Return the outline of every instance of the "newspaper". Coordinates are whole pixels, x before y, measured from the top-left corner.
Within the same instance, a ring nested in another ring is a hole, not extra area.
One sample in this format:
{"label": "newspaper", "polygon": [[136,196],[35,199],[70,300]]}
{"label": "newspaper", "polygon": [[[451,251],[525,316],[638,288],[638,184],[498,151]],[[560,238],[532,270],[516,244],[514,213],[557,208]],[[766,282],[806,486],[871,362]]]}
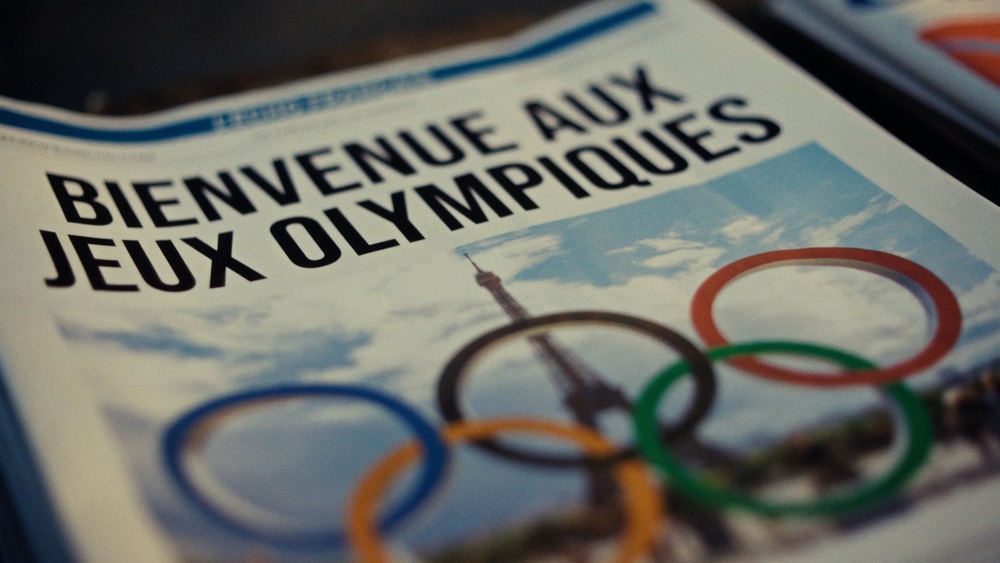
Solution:
{"label": "newspaper", "polygon": [[1000,347],[999,210],[904,147],[716,12],[697,1],[591,3],[508,39],[201,103],[141,118],[93,118],[6,99],[0,101],[3,183],[0,359],[4,386],[2,466],[38,559],[99,561],[360,560],[544,560],[877,559],[952,558],[986,553],[998,527],[997,351]]}
{"label": "newspaper", "polygon": [[990,147],[1000,147],[1000,1],[988,0],[770,0],[774,13],[854,63],[866,69],[974,134]]}

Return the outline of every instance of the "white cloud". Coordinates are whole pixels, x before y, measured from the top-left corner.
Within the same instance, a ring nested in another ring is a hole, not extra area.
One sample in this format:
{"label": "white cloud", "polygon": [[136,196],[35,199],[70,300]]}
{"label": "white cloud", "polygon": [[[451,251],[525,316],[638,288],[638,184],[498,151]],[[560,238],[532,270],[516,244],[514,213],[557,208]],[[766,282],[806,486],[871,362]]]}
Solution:
{"label": "white cloud", "polygon": [[887,210],[887,202],[874,198],[867,207],[855,214],[846,216],[826,225],[819,225],[814,228],[803,231],[802,238],[805,246],[836,246],[842,237],[873,218],[884,214]]}
{"label": "white cloud", "polygon": [[703,243],[681,239],[676,233],[670,232],[658,238],[649,239],[645,239],[638,242],[637,246],[648,248],[660,252],[669,252],[703,247]]}
{"label": "white cloud", "polygon": [[715,304],[715,321],[732,342],[767,339],[810,341],[835,347],[882,364],[895,363],[916,352],[927,339],[928,320],[919,300],[904,287],[888,279],[869,272],[825,266],[809,267],[788,266],[758,271],[741,278],[723,290]]}
{"label": "white cloud", "polygon": [[759,234],[769,229],[773,226],[773,222],[766,222],[754,215],[747,215],[722,227],[720,232],[730,240],[735,242],[743,239],[749,236]]}
{"label": "white cloud", "polygon": [[683,267],[688,270],[699,270],[715,263],[715,261],[725,253],[725,250],[717,248],[703,248],[699,249],[679,250],[659,255],[648,259],[642,262],[644,266],[655,269],[659,269],[678,268]]}
{"label": "white cloud", "polygon": [[631,246],[610,251],[606,254],[616,254],[638,252],[645,250],[651,250],[659,254],[644,259],[638,264],[651,269],[671,269],[684,267],[689,272],[702,270],[712,266],[726,251],[722,249],[710,247],[701,242],[684,239],[677,232],[669,231],[656,238],[643,239]]}
{"label": "white cloud", "polygon": [[973,368],[979,362],[1000,357],[1000,336],[997,332],[1000,316],[1000,273],[994,272],[981,283],[958,296],[963,316],[963,329],[971,338],[967,338],[960,352],[949,357],[945,363],[953,369]]}
{"label": "white cloud", "polygon": [[543,236],[523,238],[514,240],[507,243],[476,252],[471,258],[482,266],[484,270],[493,271],[504,277],[509,277],[519,272],[543,261],[561,251],[561,238],[555,235],[543,235]]}

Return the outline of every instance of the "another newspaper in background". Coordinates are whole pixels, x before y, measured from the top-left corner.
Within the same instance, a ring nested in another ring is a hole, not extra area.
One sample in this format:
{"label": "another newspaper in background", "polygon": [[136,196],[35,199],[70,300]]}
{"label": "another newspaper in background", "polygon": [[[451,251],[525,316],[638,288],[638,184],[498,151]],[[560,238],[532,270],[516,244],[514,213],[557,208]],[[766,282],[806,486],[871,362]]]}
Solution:
{"label": "another newspaper in background", "polygon": [[909,560],[974,558],[993,549],[1000,503],[1000,415],[997,386],[1000,343],[1000,210],[911,152],[702,3],[674,0],[593,3],[504,41],[398,62],[130,119],[87,117],[9,100],[0,103],[2,162],[0,348],[4,400],[1,462],[36,556],[41,560],[126,561],[360,560],[492,561]]}
{"label": "another newspaper in background", "polygon": [[873,73],[976,135],[991,146],[1000,149],[1000,0],[771,0],[770,4],[775,14],[847,59]]}

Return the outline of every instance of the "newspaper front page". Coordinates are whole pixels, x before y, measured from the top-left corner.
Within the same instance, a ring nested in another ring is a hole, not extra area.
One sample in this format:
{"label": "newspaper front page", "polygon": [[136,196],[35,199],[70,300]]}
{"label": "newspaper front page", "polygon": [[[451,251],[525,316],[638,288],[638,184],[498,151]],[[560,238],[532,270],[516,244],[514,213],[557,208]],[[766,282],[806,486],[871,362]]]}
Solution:
{"label": "newspaper front page", "polygon": [[503,40],[128,119],[87,117],[0,99],[0,141],[3,176],[0,362],[6,399],[2,459],[39,552],[92,561],[391,560],[463,561],[780,559],[907,560],[984,553],[996,532],[995,508],[1000,501],[997,372],[1000,326],[998,210],[894,140],[706,6],[677,0],[595,3]]}

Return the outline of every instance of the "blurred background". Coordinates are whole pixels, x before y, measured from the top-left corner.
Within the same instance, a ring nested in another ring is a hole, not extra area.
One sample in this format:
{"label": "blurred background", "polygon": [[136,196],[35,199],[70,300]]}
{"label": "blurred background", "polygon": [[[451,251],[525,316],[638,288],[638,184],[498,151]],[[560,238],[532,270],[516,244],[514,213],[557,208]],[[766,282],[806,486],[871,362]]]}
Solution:
{"label": "blurred background", "polygon": [[[141,114],[207,98],[512,33],[544,17],[581,3],[585,0],[183,0],[0,0],[0,95],[96,114]],[[900,92],[847,63],[770,17],[762,0],[703,0],[717,5],[743,25],[933,162],[994,202],[1000,201],[1000,159],[967,135]]]}
{"label": "blurred background", "polygon": [[[552,13],[580,4],[583,0],[286,0],[176,0],[169,2],[145,0],[3,0],[0,7],[0,94],[90,113],[141,113],[206,97],[299,78],[478,39],[508,34]],[[746,0],[719,0],[728,10],[745,13],[758,2]]]}

